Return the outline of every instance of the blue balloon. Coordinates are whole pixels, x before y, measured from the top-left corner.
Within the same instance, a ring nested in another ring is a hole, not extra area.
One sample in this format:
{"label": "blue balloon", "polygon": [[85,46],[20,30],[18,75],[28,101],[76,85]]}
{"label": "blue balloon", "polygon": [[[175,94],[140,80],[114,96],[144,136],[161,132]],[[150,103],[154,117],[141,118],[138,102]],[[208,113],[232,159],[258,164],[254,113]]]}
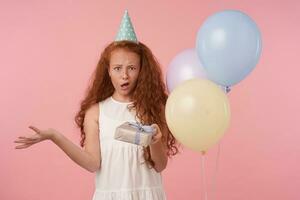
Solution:
{"label": "blue balloon", "polygon": [[256,24],[249,16],[242,12],[235,10],[224,10],[226,11],[219,12],[209,17],[200,28],[197,34],[196,47],[197,54],[202,64],[206,71],[208,78],[218,84],[225,86],[231,86],[243,80],[255,67],[261,55],[262,43],[260,31]]}

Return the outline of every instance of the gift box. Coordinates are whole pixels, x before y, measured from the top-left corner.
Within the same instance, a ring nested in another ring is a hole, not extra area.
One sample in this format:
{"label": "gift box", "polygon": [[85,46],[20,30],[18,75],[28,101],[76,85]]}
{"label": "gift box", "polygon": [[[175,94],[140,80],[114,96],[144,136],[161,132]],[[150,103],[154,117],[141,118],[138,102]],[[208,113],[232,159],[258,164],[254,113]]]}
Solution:
{"label": "gift box", "polygon": [[147,125],[143,125],[138,122],[125,122],[116,128],[115,134],[114,137],[117,141],[118,140],[130,143],[136,144],[142,146],[148,146],[151,142],[154,131],[153,127]]}

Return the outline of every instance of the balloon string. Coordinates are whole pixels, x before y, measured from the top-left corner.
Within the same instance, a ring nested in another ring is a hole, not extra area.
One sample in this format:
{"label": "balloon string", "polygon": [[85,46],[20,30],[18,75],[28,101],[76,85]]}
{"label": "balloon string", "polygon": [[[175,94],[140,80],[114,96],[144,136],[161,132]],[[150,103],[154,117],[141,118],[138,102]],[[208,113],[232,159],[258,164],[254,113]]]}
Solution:
{"label": "balloon string", "polygon": [[216,191],[215,193],[216,189],[216,184],[217,174],[219,167],[220,150],[221,147],[221,141],[218,146],[217,156],[216,161],[215,173],[214,174],[212,186],[212,195],[215,194],[213,199],[216,199]]}
{"label": "balloon string", "polygon": [[202,183],[204,190],[204,200],[207,200],[207,194],[206,185],[205,170],[204,161],[205,163],[205,154],[203,153],[201,157],[202,171],[201,169],[202,175]]}

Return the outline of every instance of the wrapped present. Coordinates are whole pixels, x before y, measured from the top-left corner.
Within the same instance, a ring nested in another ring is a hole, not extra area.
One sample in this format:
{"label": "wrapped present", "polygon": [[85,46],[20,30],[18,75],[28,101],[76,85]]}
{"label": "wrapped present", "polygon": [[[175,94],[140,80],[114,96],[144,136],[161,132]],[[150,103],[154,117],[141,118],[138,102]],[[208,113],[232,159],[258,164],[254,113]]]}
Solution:
{"label": "wrapped present", "polygon": [[154,133],[155,130],[151,126],[143,125],[138,122],[125,122],[116,128],[116,129],[114,137],[117,141],[118,140],[135,144],[142,146],[147,146],[151,143],[152,137]]}

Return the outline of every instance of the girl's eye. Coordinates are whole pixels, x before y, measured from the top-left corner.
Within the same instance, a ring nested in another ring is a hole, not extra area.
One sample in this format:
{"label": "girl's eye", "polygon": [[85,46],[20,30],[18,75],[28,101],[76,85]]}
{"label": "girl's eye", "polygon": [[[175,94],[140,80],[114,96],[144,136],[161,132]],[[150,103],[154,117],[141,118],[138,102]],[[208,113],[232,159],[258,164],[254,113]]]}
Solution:
{"label": "girl's eye", "polygon": [[120,67],[116,67],[113,69],[119,71],[120,69]]}
{"label": "girl's eye", "polygon": [[130,67],[130,70],[135,70],[135,67]]}

